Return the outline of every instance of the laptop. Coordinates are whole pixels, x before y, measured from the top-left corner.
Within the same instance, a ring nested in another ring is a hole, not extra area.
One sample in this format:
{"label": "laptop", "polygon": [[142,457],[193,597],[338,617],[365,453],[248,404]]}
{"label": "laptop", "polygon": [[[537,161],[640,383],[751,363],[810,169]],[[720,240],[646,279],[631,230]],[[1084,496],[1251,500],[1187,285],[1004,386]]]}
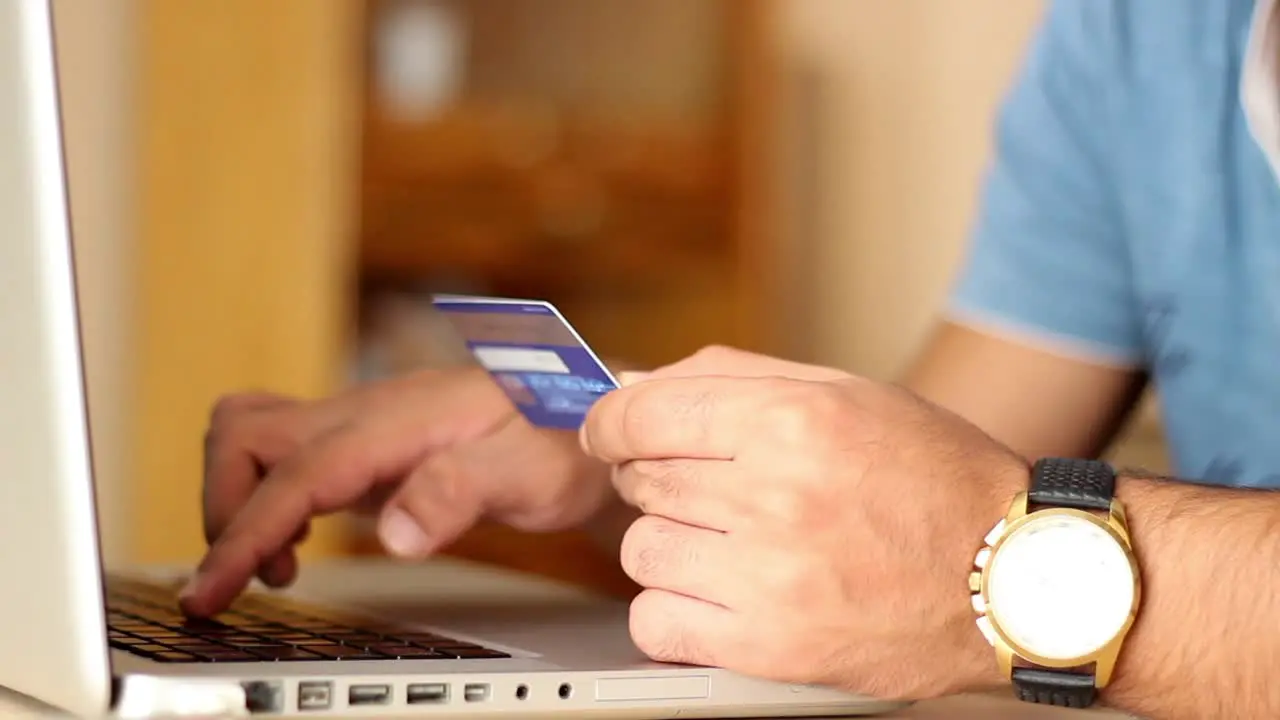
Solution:
{"label": "laptop", "polygon": [[101,564],[87,417],[50,6],[42,0],[0,2],[0,578],[0,688],[80,716],[312,716],[480,717],[506,713],[627,718],[868,715],[900,707],[823,688],[770,683],[717,669],[653,663],[628,641],[627,604],[552,591],[536,601],[530,591],[539,581],[511,572],[430,562],[419,568],[383,568],[356,561],[304,576],[303,588],[283,593],[254,588],[215,620],[190,621],[177,610],[177,578],[160,570],[106,571]]}

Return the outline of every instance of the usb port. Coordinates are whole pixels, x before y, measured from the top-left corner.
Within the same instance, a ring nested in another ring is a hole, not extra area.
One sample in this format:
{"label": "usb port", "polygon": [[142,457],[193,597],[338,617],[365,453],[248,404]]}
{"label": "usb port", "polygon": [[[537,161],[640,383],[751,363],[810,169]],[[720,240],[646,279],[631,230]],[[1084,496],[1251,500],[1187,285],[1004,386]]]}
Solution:
{"label": "usb port", "polygon": [[312,681],[304,681],[299,684],[298,689],[297,708],[302,711],[309,710],[321,710],[328,709],[332,702],[332,684],[328,682]]}
{"label": "usb port", "polygon": [[479,702],[487,700],[489,695],[489,684],[467,684],[464,688],[464,700],[467,702]]}
{"label": "usb port", "polygon": [[388,703],[391,698],[391,687],[387,685],[351,685],[348,692],[348,704],[352,706],[379,705]]}
{"label": "usb port", "polygon": [[420,683],[408,685],[406,702],[411,705],[420,704],[435,704],[447,702],[449,695],[449,686],[445,683]]}

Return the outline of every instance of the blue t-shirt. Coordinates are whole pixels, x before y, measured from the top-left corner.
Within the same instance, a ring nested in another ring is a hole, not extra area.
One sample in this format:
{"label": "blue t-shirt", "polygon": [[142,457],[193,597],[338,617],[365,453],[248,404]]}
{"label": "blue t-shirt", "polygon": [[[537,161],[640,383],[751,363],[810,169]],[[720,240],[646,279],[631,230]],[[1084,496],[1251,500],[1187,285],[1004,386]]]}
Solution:
{"label": "blue t-shirt", "polygon": [[1171,456],[1179,476],[1229,485],[1280,487],[1280,221],[1280,183],[1263,147],[1256,139],[1242,102],[1241,83],[1254,22],[1255,0],[1059,0],[1054,3],[1005,102],[996,129],[996,155],[987,178],[970,254],[951,301],[952,313],[1068,343],[1098,362],[1133,364],[1148,369],[1159,394]]}

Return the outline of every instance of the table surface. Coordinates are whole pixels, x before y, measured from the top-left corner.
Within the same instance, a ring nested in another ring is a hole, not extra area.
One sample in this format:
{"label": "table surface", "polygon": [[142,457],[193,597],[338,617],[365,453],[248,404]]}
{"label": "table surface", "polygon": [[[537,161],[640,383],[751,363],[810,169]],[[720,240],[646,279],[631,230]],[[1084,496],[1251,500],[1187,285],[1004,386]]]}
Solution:
{"label": "table surface", "polygon": [[[893,713],[877,716],[897,720],[1068,720],[1088,718],[1126,718],[1130,716],[1105,709],[1076,710],[1033,705],[1019,702],[1007,691],[985,694],[965,695],[918,703]],[[579,592],[575,589],[526,577],[510,585],[505,573],[470,563],[443,561],[433,563],[433,575],[440,572],[442,564],[448,574],[459,581],[456,586],[474,586],[478,583],[500,582],[505,599],[511,599],[513,590],[522,598],[533,602],[566,597]],[[18,720],[59,717],[59,713],[45,706],[0,688],[0,717]],[[391,577],[402,578],[413,571],[397,565],[391,572],[375,563],[361,561],[357,564],[337,563],[338,569],[346,576],[356,569],[359,574],[368,573],[369,581]],[[323,581],[324,572],[304,572],[297,586],[302,591],[340,601],[344,598],[324,589],[333,587]],[[366,582],[356,582],[347,587],[370,587]]]}

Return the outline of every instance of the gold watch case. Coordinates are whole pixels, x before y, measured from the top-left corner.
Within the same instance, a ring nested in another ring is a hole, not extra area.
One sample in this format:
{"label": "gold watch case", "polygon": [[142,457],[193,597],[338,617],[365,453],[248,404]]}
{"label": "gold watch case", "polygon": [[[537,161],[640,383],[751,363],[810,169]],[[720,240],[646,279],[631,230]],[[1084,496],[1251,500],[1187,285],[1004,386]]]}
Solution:
{"label": "gold watch case", "polygon": [[[1005,517],[996,524],[984,539],[984,544],[975,557],[974,568],[969,577],[969,588],[979,630],[996,651],[1002,675],[1011,678],[1015,657],[1038,666],[1057,669],[1071,668],[1095,664],[1095,685],[1100,689],[1109,684],[1120,650],[1135,620],[1141,600],[1141,579],[1136,557],[1132,546],[1123,505],[1113,498],[1107,514],[1069,508],[1048,508],[1028,513],[1028,493],[1024,491],[1015,496]],[[1130,564],[1134,580],[1133,599],[1125,622],[1112,638],[1100,648],[1083,656],[1061,659],[1041,656],[1013,641],[999,626],[999,608],[991,607],[988,589],[989,571],[1005,539],[1011,536],[1018,528],[1032,520],[1042,518],[1045,514],[1066,515],[1083,519],[1101,528],[1120,544]]]}

